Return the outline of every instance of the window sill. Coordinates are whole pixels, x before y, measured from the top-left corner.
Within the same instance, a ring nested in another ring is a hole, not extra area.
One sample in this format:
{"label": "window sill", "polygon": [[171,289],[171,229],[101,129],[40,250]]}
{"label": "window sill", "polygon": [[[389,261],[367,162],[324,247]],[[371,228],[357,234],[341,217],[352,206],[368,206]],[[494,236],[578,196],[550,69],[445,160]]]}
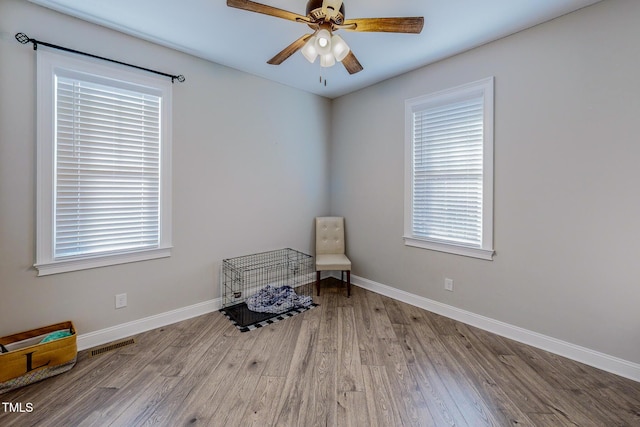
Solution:
{"label": "window sill", "polygon": [[45,262],[33,265],[38,271],[38,276],[43,276],[61,273],[81,270],[121,264],[136,262],[167,257],[171,257],[171,247],[127,253],[123,253],[111,255],[104,255],[87,258]]}
{"label": "window sill", "polygon": [[491,249],[474,248],[449,244],[413,238],[405,236],[404,241],[405,245],[414,247],[459,255],[492,261],[495,251]]}

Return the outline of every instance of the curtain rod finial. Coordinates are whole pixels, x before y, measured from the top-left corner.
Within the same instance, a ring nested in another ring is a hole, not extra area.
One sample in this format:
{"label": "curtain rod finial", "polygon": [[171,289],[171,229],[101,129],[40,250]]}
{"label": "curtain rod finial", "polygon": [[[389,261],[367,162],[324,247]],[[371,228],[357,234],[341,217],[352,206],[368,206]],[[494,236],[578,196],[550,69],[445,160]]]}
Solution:
{"label": "curtain rod finial", "polygon": [[17,41],[21,43],[21,44],[25,44],[31,41],[31,40],[26,34],[19,32],[21,33],[16,33],[15,37]]}

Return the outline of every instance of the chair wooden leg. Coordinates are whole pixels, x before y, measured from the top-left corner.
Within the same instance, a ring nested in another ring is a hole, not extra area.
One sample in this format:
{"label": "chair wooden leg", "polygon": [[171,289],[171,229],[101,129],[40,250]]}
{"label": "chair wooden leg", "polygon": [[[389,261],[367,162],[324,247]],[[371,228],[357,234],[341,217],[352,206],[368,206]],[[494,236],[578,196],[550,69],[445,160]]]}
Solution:
{"label": "chair wooden leg", "polygon": [[317,296],[320,296],[320,279],[321,273],[322,272],[318,271],[316,273],[316,280]]}
{"label": "chair wooden leg", "polygon": [[351,289],[350,272],[350,270],[348,270],[347,273],[347,296],[350,297]]}

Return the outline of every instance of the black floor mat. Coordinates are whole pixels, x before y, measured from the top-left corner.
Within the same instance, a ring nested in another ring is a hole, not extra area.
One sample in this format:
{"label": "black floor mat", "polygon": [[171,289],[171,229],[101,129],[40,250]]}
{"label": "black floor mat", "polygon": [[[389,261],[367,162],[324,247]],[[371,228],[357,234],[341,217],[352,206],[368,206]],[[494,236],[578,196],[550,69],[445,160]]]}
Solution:
{"label": "black floor mat", "polygon": [[307,307],[302,307],[294,308],[285,312],[276,314],[255,312],[248,309],[246,303],[241,303],[219,310],[224,315],[242,332],[253,330],[285,319],[304,312],[319,305],[314,303]]}

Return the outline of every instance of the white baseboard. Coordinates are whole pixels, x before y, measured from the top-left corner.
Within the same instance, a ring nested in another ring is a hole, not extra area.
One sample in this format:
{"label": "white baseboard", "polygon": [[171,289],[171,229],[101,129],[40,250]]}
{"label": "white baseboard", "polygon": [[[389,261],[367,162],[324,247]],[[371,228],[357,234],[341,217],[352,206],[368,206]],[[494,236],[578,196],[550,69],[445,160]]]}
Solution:
{"label": "white baseboard", "polygon": [[351,278],[352,284],[377,293],[415,306],[499,335],[597,368],[640,382],[640,364],[635,363],[544,335],[464,310],[384,285],[352,274]]}
{"label": "white baseboard", "polygon": [[118,325],[89,333],[77,335],[77,345],[79,351],[132,336],[143,332],[185,320],[221,309],[221,299],[218,298],[156,315]]}
{"label": "white baseboard", "polygon": [[[528,330],[410,293],[351,274],[352,284],[377,293],[447,317],[464,323],[549,352],[640,382],[640,364],[638,364]],[[112,327],[77,336],[78,350],[83,350],[138,334],[153,329],[212,312],[221,309],[221,299],[218,298]]]}

